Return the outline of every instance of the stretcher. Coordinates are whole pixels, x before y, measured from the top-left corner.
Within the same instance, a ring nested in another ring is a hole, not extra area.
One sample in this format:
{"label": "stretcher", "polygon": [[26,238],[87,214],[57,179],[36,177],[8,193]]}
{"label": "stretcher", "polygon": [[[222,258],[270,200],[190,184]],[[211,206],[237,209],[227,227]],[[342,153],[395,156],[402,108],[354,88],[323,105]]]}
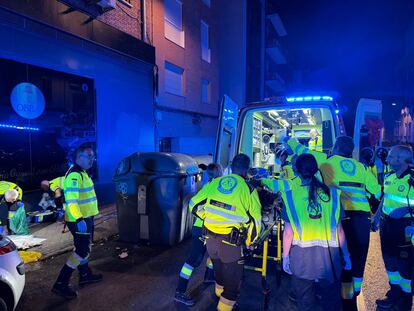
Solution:
{"label": "stretcher", "polygon": [[[268,310],[270,294],[270,289],[267,281],[268,265],[268,261],[276,262],[276,279],[278,287],[281,281],[282,243],[282,222],[280,216],[276,220],[267,225],[265,230],[261,233],[259,237],[251,247],[252,251],[247,255],[245,259],[249,259],[248,257],[261,260],[259,266],[255,265],[245,265],[245,269],[255,271],[261,273],[261,284],[263,296],[263,310]],[[269,255],[270,251],[272,247],[275,247],[275,255]]]}

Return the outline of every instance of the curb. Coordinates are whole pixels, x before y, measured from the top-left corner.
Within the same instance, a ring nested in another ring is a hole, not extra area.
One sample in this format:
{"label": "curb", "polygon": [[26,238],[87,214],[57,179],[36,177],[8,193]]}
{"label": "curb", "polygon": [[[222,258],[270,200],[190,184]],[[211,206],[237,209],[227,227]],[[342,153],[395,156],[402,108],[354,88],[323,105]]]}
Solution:
{"label": "curb", "polygon": [[[75,246],[71,245],[47,254],[43,256],[39,259],[39,263],[40,261],[44,261],[51,258],[51,257],[55,257],[72,251],[75,248],[73,247]],[[106,241],[110,238],[117,235],[117,233],[114,233],[105,238],[102,238],[98,240],[94,241],[94,244],[99,244]]]}
{"label": "curb", "polygon": [[[97,220],[98,224],[95,228],[99,227],[99,225],[103,222],[107,221],[108,219],[113,218],[110,216],[116,215],[117,210],[115,205],[108,205],[103,208],[102,209],[99,215],[99,217],[96,217],[96,222]],[[39,260],[40,261],[38,262],[47,260],[53,257],[55,257],[72,251],[74,248],[73,242],[71,242],[71,244],[62,248],[56,250],[43,255]],[[114,232],[108,235],[109,236],[102,237],[98,240],[94,241],[94,245],[95,244],[101,243],[106,241],[111,237],[115,236],[119,232]]]}

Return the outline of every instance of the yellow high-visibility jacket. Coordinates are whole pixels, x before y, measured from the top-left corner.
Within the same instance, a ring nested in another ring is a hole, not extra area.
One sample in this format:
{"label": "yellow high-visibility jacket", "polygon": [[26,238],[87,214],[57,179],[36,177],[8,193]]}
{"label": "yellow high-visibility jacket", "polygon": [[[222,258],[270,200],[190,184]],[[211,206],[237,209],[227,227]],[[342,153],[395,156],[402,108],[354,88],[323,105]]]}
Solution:
{"label": "yellow high-visibility jacket", "polygon": [[22,200],[23,191],[22,190],[18,185],[12,182],[4,181],[0,181],[0,196],[3,196],[7,190],[9,190],[14,189],[18,191],[18,199],[16,200]]}
{"label": "yellow high-visibility jacket", "polygon": [[406,218],[411,217],[409,210],[409,207],[414,207],[414,189],[409,186],[408,182],[411,173],[411,169],[409,169],[399,177],[394,173],[391,173],[386,176],[384,182],[384,195],[382,205],[382,212],[387,215],[393,218],[400,218],[404,217]]}
{"label": "yellow high-visibility jacket", "polygon": [[361,211],[370,212],[370,208],[368,198],[372,193],[378,200],[381,196],[381,187],[373,174],[361,163],[351,158],[347,158],[342,156],[336,155],[328,157],[325,153],[312,151],[295,140],[291,139],[287,143],[296,154],[310,153],[316,158],[319,168],[322,173],[324,183],[329,186],[335,186],[341,190],[341,202],[345,211]]}
{"label": "yellow high-visibility jacket", "polygon": [[93,182],[86,171],[79,166],[75,164],[68,171],[65,177],[64,186],[64,192],[66,203],[65,220],[69,222],[75,222],[81,218],[85,218],[97,215],[99,213],[98,208],[98,204]]}
{"label": "yellow high-visibility jacket", "polygon": [[49,182],[49,186],[51,191],[54,192],[58,189],[61,189],[63,193],[64,186],[64,182],[65,178],[66,177],[62,176],[54,179]]}
{"label": "yellow high-visibility jacket", "polygon": [[258,195],[257,190],[247,184],[245,180],[240,176],[235,174],[231,174],[220,177],[214,179],[197,193],[190,201],[190,208],[199,217],[204,220],[204,226],[209,230],[218,234],[229,234],[233,228],[248,227],[248,239],[246,242],[247,246],[258,237],[261,229],[261,206]]}
{"label": "yellow high-visibility jacket", "polygon": [[313,139],[309,140],[308,145],[310,150],[318,151],[322,152],[323,151],[322,138],[319,136],[317,136],[316,139],[312,140]]}

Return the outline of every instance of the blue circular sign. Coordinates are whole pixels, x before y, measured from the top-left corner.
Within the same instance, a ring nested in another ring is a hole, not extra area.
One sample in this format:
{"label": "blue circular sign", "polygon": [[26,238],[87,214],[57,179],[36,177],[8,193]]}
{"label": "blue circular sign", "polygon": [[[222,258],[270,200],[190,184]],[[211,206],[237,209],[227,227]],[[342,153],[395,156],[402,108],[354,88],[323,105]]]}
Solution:
{"label": "blue circular sign", "polygon": [[30,83],[20,83],[13,88],[10,98],[12,106],[16,113],[22,117],[26,119],[34,119],[40,116],[44,112],[45,106],[45,100],[43,95],[40,89],[34,85]]}

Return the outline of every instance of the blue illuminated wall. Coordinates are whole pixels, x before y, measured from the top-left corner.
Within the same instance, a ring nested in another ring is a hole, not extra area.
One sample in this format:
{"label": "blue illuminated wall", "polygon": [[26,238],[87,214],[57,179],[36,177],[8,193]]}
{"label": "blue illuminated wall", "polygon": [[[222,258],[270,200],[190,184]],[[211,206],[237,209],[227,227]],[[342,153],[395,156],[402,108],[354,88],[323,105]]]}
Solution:
{"label": "blue illuminated wall", "polygon": [[191,115],[191,114],[174,111],[157,111],[157,124],[159,137],[171,137],[171,152],[175,152],[199,155],[205,155],[213,153],[215,144],[218,122],[217,117],[199,116]]}
{"label": "blue illuminated wall", "polygon": [[20,24],[11,23],[7,26],[0,25],[0,57],[89,78],[93,80],[96,90],[97,142],[98,167],[97,192],[102,204],[113,200],[112,178],[118,162],[124,157],[136,151],[154,151],[153,104],[153,66],[149,64],[121,55],[87,41],[79,39],[64,33],[54,32],[49,28],[34,27],[30,23]]}

